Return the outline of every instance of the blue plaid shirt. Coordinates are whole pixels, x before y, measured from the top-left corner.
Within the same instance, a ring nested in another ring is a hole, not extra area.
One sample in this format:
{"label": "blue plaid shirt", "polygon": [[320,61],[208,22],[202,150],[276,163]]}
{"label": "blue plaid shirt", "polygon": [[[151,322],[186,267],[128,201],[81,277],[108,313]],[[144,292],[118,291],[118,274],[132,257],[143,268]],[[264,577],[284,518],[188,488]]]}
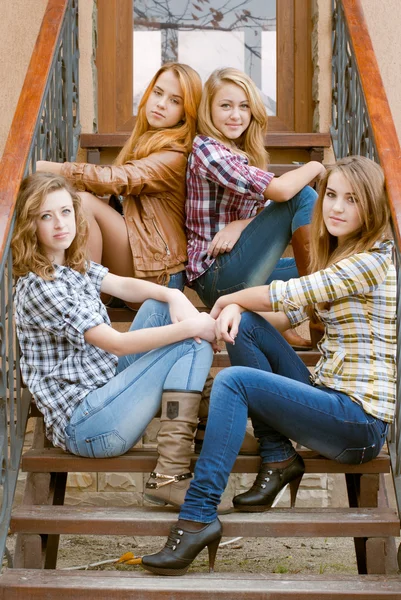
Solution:
{"label": "blue plaid shirt", "polygon": [[88,393],[103,386],[116,374],[117,357],[97,347],[85,342],[84,333],[88,330],[103,323],[111,325],[106,309],[99,297],[102,280],[109,270],[91,261],[87,273],[81,274],[68,267],[56,266],[54,281],[46,281],[32,272],[19,279],[16,286],[15,305],[15,319],[21,351],[21,370],[23,379],[32,394],[39,409],[43,413],[47,436],[55,445],[65,449],[65,429],[74,410]]}

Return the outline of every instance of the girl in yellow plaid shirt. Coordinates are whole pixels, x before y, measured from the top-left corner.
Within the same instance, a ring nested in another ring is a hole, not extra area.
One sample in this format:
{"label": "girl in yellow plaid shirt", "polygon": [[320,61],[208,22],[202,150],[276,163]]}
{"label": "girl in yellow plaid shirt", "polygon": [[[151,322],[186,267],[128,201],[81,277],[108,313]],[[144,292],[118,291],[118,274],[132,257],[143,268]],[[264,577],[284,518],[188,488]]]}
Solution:
{"label": "girl in yellow plaid shirt", "polygon": [[[286,484],[290,485],[292,507],[304,470],[304,462],[289,440],[295,441],[341,463],[360,464],[375,458],[383,446],[395,409],[396,363],[396,276],[392,258],[393,245],[389,231],[390,214],[384,188],[384,175],[379,165],[364,157],[355,156],[342,159],[328,169],[322,180],[312,223],[310,274],[287,282],[279,281],[220,297],[210,313],[217,320],[216,335],[226,342],[232,365],[217,375],[212,391],[208,424],[201,454],[177,523],[173,528],[167,546],[157,554],[143,557],[143,567],[159,574],[182,574],[202,548],[208,546],[212,566],[222,531],[216,510],[244,436],[248,414],[252,420],[256,437],[259,441],[262,466],[251,489],[233,498],[236,510],[254,512],[268,510],[279,492]],[[279,311],[284,326],[294,327],[312,315],[324,325],[324,333],[319,345],[321,357],[312,375],[294,351],[268,322],[256,312]],[[180,546],[171,542],[180,539]]]}

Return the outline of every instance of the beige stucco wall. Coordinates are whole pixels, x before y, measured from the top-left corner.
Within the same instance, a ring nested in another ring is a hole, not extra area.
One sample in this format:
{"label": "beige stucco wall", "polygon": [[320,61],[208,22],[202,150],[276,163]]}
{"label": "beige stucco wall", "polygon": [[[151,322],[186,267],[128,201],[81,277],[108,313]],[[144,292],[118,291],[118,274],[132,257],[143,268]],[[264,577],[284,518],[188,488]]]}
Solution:
{"label": "beige stucco wall", "polygon": [[[401,48],[399,41],[401,25],[401,5],[400,0],[361,0],[365,17],[378,63],[399,139],[401,140]],[[313,10],[314,28],[312,40],[314,67],[313,93],[316,106],[314,118],[314,131],[327,131],[331,121],[331,0],[313,0]],[[330,152],[326,152],[325,161],[331,160]]]}
{"label": "beige stucco wall", "polygon": [[[2,155],[9,130],[35,43],[47,4],[48,0],[0,0],[0,79],[1,83],[0,102],[0,156]],[[79,7],[80,47],[80,89],[81,123],[84,132],[92,132],[95,112],[95,100],[93,70],[93,22],[94,0],[81,0]]]}
{"label": "beige stucco wall", "polygon": [[362,5],[375,52],[395,124],[399,139],[401,139],[401,47],[400,42],[401,20],[401,5],[400,0],[362,0]]}
{"label": "beige stucco wall", "polygon": [[23,83],[29,62],[47,3],[47,0],[12,0],[12,2],[3,0],[0,4],[0,72],[1,89],[0,98],[0,156],[2,155],[5,143]]}

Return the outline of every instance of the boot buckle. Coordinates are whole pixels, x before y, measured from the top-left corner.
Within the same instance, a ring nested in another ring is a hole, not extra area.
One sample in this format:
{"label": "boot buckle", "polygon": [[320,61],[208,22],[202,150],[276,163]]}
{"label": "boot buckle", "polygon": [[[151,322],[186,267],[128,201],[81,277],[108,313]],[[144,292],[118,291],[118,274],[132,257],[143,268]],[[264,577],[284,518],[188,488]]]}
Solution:
{"label": "boot buckle", "polygon": [[192,477],[192,473],[187,473],[179,475],[167,475],[155,472],[151,472],[149,477],[156,479],[160,479],[164,481],[149,482],[146,484],[146,488],[151,489],[160,489],[160,488],[173,483],[179,482]]}

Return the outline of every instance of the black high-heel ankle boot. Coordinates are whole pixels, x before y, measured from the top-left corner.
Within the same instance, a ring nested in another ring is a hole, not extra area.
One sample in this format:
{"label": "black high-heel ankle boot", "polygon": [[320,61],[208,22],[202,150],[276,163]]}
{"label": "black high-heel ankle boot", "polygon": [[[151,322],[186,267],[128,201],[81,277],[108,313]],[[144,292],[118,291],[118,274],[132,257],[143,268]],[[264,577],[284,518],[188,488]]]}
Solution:
{"label": "black high-heel ankle boot", "polygon": [[217,551],[222,535],[222,526],[220,521],[217,519],[198,531],[189,531],[175,525],[172,528],[165,546],[160,552],[150,555],[146,555],[142,557],[142,565],[146,570],[159,575],[177,576],[185,574],[190,565],[200,552],[207,546],[209,555],[209,572],[213,572],[215,559]]}
{"label": "black high-heel ankle boot", "polygon": [[283,469],[271,468],[266,464],[262,464],[258,474],[254,483],[250,490],[233,498],[233,504],[235,509],[246,512],[262,512],[270,509],[277,495],[286,484],[290,484],[291,498],[291,509],[295,504],[297,492],[303,475],[305,470],[304,462],[301,456],[297,454],[289,465]]}

